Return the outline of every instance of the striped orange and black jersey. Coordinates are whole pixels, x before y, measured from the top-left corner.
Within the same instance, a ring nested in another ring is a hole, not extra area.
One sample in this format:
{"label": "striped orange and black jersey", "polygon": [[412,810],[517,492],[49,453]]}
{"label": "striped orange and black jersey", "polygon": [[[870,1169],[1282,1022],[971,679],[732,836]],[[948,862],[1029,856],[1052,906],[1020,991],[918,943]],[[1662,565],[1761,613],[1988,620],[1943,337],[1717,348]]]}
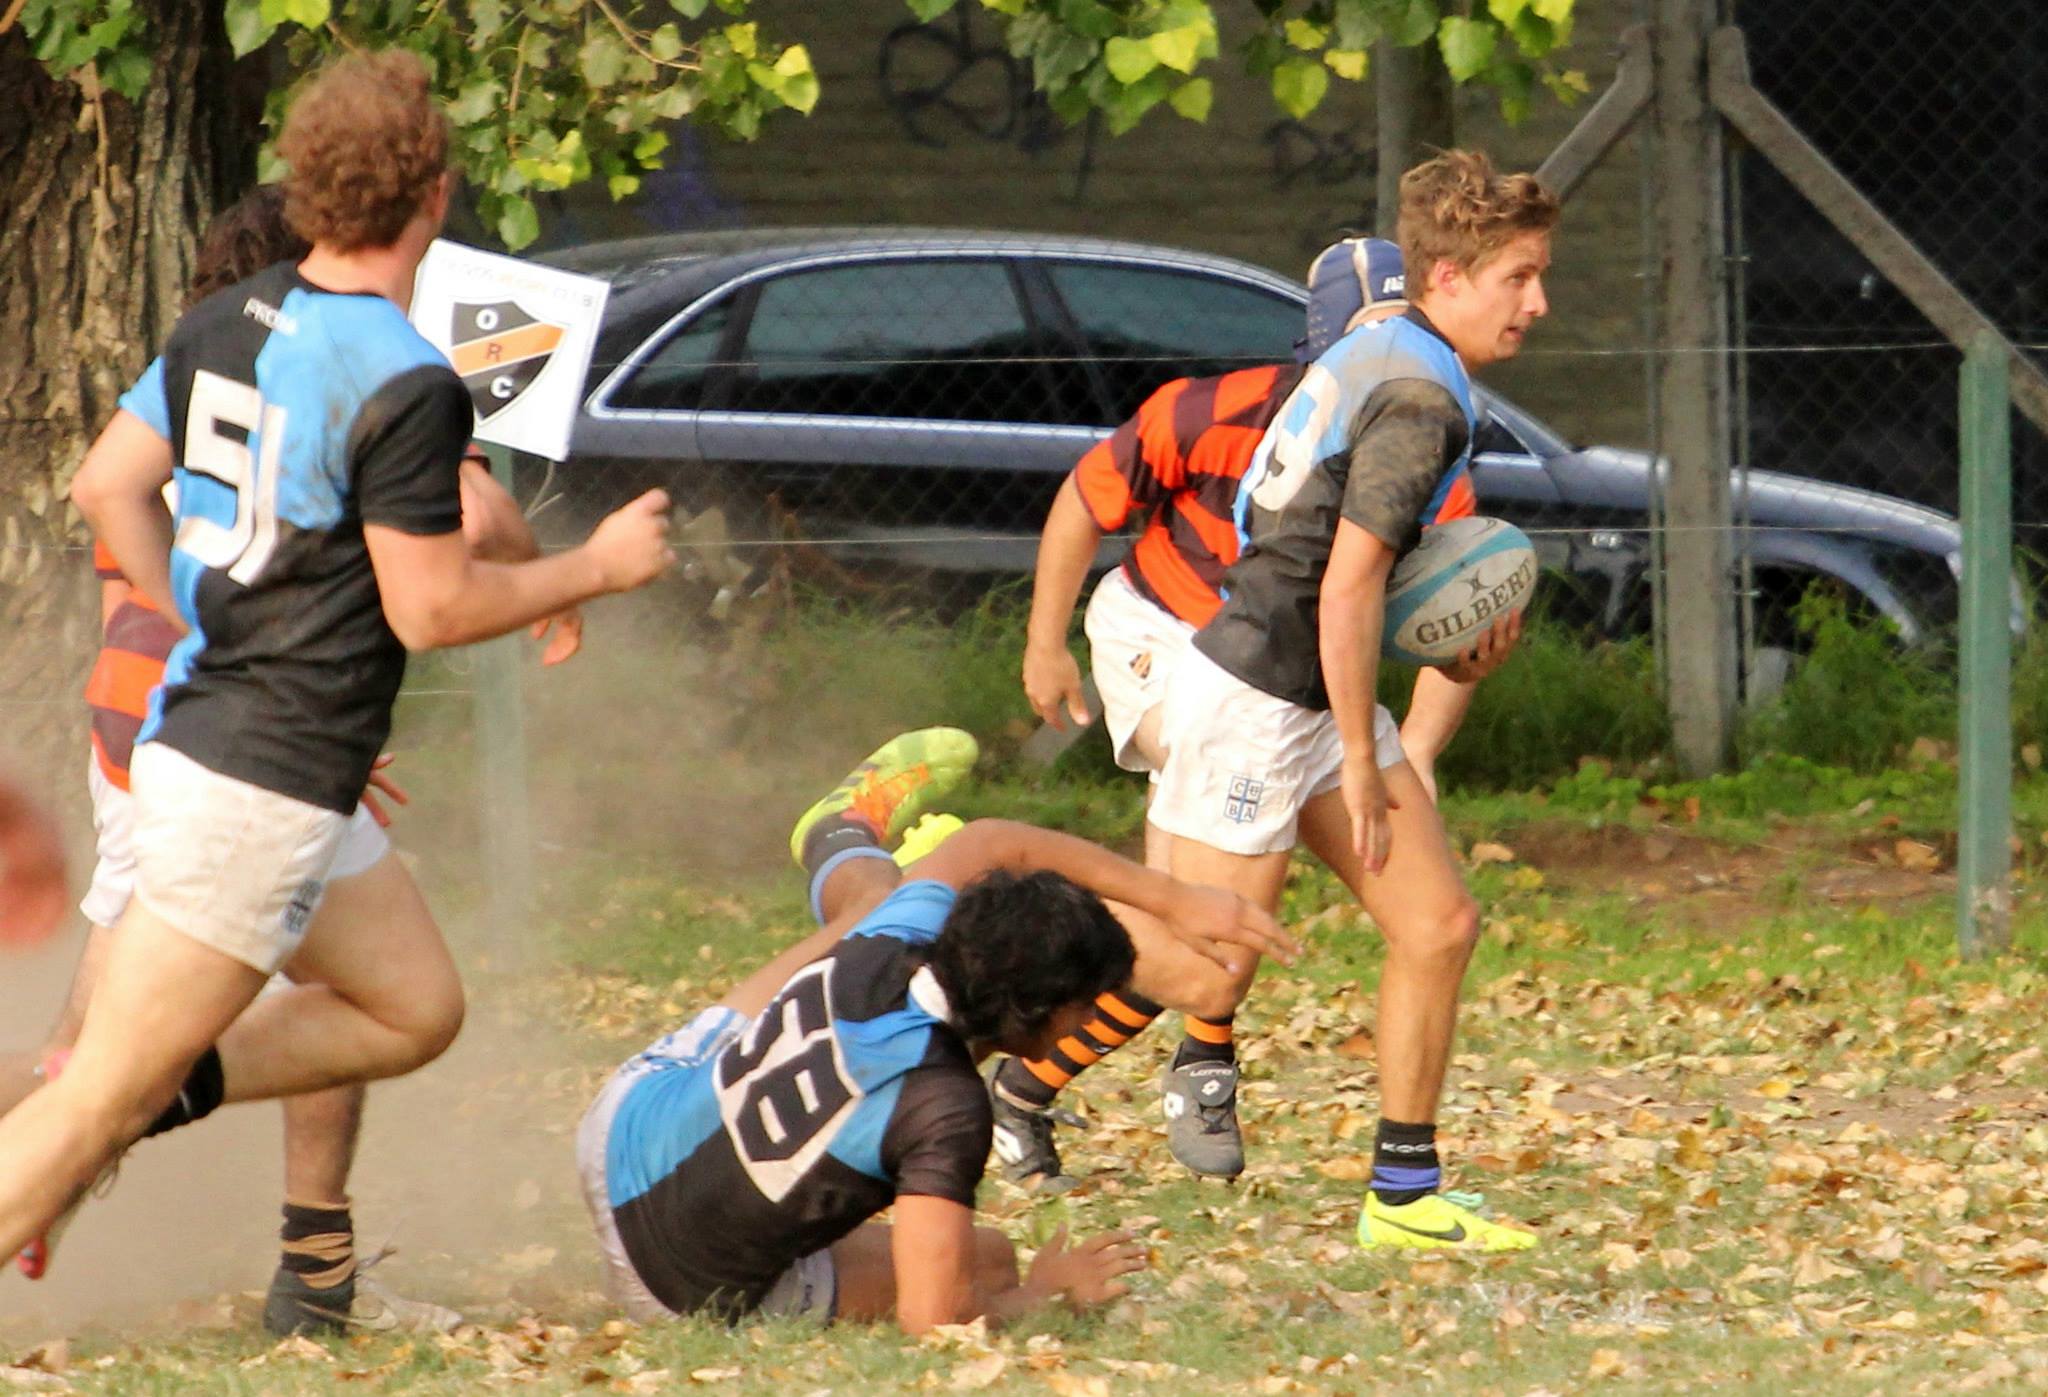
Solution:
{"label": "striped orange and black jersey", "polygon": [[1151,513],[1123,568],[1137,592],[1196,628],[1206,624],[1219,605],[1223,574],[1238,557],[1239,545],[1233,510],[1239,482],[1268,426],[1300,377],[1300,366],[1285,364],[1244,369],[1211,378],[1174,380],[1157,390],[1126,423],[1082,457],[1072,477],[1097,526],[1107,532],[1122,528],[1135,514]]}
{"label": "striped orange and black jersey", "polygon": [[[102,646],[87,684],[85,697],[91,712],[91,739],[94,756],[107,780],[120,789],[129,789],[129,767],[135,741],[147,713],[150,693],[162,680],[169,655],[181,634],[139,590],[133,589],[106,620]],[[95,545],[95,573],[104,581],[126,581],[103,543]]]}

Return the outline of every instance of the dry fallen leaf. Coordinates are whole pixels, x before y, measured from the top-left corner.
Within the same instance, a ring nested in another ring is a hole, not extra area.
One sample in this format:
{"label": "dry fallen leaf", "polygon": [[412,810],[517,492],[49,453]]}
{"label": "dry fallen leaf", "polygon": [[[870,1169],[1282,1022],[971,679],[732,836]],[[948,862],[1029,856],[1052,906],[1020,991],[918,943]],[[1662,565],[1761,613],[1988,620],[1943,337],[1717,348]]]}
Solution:
{"label": "dry fallen leaf", "polygon": [[987,1388],[1001,1379],[1008,1365],[1008,1358],[1000,1352],[990,1352],[982,1356],[958,1365],[953,1371],[947,1386],[952,1391],[969,1391]]}
{"label": "dry fallen leaf", "polygon": [[1473,845],[1468,856],[1468,861],[1474,866],[1481,866],[1489,864],[1506,864],[1515,862],[1517,857],[1513,849],[1499,842],[1482,841]]}

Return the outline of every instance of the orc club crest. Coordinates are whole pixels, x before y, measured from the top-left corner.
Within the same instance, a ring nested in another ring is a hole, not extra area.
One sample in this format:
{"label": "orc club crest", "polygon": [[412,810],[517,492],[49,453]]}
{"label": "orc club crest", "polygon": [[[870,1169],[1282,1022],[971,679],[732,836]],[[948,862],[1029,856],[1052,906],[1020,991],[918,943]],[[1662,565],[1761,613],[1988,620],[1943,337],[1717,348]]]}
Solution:
{"label": "orc club crest", "polygon": [[469,391],[479,422],[487,421],[517,400],[541,374],[565,335],[565,326],[538,319],[510,300],[483,304],[456,302],[452,309],[451,361]]}

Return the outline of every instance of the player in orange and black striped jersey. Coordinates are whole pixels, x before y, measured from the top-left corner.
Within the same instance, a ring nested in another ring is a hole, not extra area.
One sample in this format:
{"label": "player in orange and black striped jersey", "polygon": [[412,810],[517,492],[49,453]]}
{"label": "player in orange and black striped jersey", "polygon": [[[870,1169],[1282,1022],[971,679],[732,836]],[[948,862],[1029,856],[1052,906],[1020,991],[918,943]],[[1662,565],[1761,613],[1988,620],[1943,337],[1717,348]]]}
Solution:
{"label": "player in orange and black striped jersey", "polygon": [[[1157,777],[1159,707],[1174,661],[1222,604],[1225,573],[1238,559],[1240,537],[1234,513],[1240,483],[1269,427],[1309,366],[1351,329],[1407,310],[1400,248],[1381,238],[1350,238],[1330,246],[1312,264],[1306,332],[1292,363],[1256,366],[1209,378],[1173,380],[1157,390],[1131,419],[1083,456],[1059,494],[1041,540],[1023,675],[1027,697],[1046,723],[1089,722],[1078,666],[1066,644],[1071,615],[1100,539],[1144,515],[1146,524],[1122,565],[1098,584],[1086,615],[1092,669],[1117,764]],[[997,1146],[1012,1178],[1052,1190],[1070,1186],[1051,1143],[1052,1099],[1073,1077],[1149,1025],[1161,1006],[1129,990],[1103,996],[1094,1019],[1040,1061],[1005,1060],[995,1075]],[[1458,706],[1447,722],[1441,702],[1415,705],[1416,731],[1403,734],[1424,777],[1463,713],[1464,696],[1445,693]],[[1477,505],[1468,475],[1461,468],[1448,477],[1425,520],[1430,525],[1470,515]],[[1183,1055],[1219,1056],[1230,1051],[1230,1025],[1189,1016]],[[1163,867],[1162,840],[1147,824],[1148,861]],[[1431,671],[1420,682],[1439,690],[1458,689]]]}

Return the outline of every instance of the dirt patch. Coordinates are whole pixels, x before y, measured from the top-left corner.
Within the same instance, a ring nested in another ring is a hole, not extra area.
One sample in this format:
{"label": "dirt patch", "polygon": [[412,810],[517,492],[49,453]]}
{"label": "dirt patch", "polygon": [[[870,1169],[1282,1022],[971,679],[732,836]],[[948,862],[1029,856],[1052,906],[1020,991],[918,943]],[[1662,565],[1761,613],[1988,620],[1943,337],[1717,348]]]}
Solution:
{"label": "dirt patch", "polygon": [[1691,923],[1736,925],[1770,917],[1802,899],[1846,903],[1885,902],[1952,894],[1956,883],[1945,852],[1912,841],[1840,836],[1790,827],[1757,844],[1733,844],[1678,829],[1538,823],[1519,828],[1503,842],[1518,862],[1543,872],[1546,881],[1572,891],[1624,894]]}

